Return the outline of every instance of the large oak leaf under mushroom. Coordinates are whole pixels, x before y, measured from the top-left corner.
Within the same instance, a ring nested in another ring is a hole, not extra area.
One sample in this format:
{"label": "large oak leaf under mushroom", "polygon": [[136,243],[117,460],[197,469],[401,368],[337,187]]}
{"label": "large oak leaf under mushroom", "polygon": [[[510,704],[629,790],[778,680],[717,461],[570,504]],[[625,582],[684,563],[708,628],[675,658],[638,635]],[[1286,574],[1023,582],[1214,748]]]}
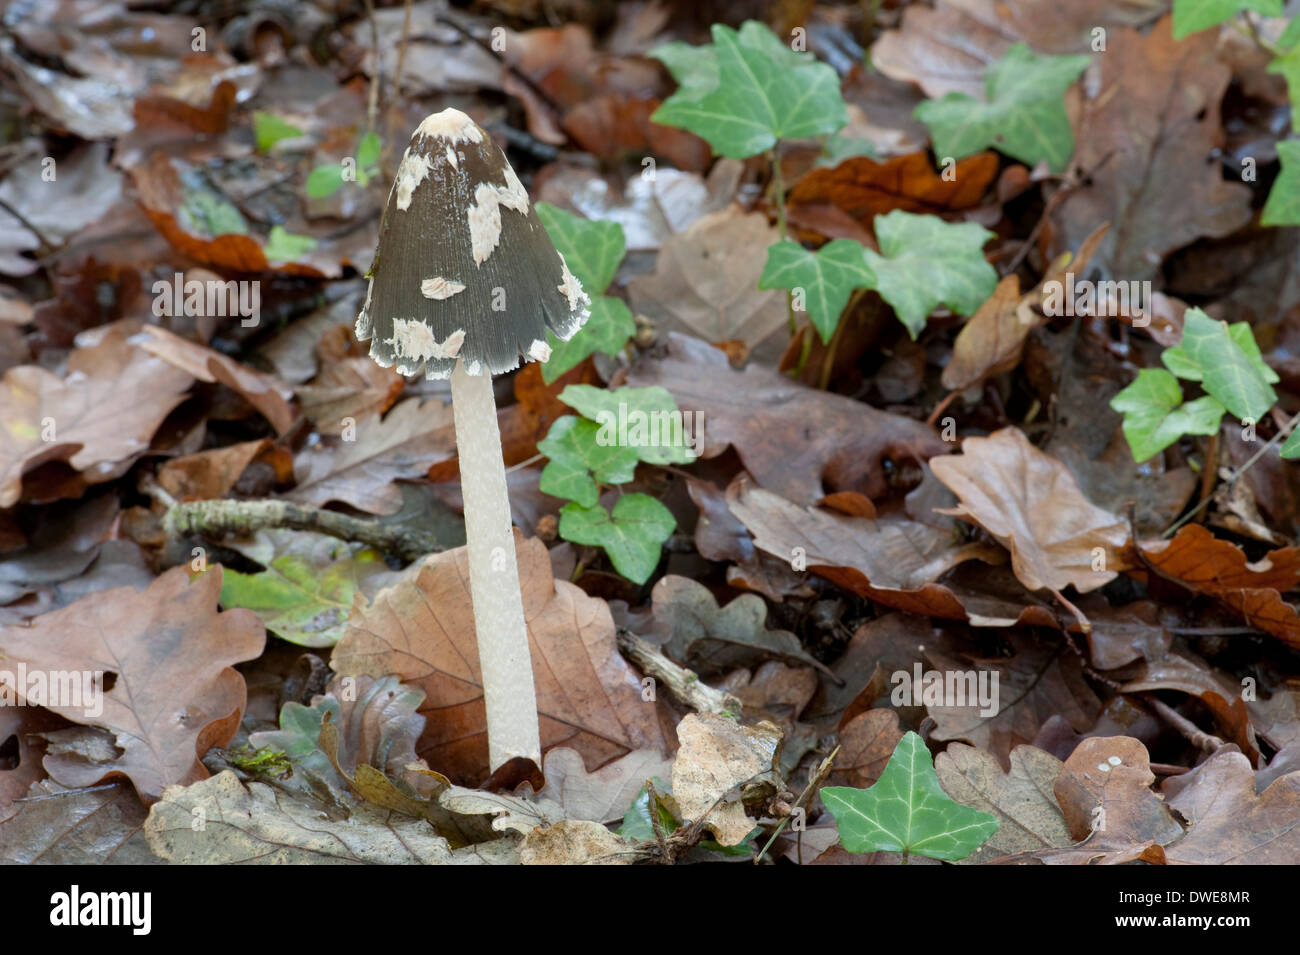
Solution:
{"label": "large oak leaf under mushroom", "polygon": [[[431,767],[459,781],[479,783],[488,775],[488,754],[483,693],[468,585],[468,555],[463,547],[430,558],[393,587],[382,591],[370,605],[356,608],[349,631],[333,652],[332,665],[342,675],[395,675],[425,691],[427,699],[419,711],[429,720],[417,749]],[[543,748],[563,745],[579,752],[592,770],[637,748],[667,749],[668,742],[656,703],[643,701],[640,678],[618,653],[613,620],[606,604],[565,581],[554,581],[547,550],[541,540],[516,537],[516,550],[536,686]]]}

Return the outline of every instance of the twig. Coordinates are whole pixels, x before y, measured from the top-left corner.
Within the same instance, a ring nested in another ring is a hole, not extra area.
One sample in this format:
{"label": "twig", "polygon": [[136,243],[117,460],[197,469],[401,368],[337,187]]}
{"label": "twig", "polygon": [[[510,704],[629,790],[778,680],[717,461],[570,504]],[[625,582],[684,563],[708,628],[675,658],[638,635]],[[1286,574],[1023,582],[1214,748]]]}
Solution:
{"label": "twig", "polygon": [[[832,764],[841,747],[837,745],[835,749],[821,762],[805,788],[793,805],[792,810],[801,807],[810,796],[815,788],[825,779],[829,772]],[[777,827],[767,842],[753,860],[755,864],[761,861],[768,849],[783,830],[790,817],[781,820]],[[800,864],[802,864],[801,851],[801,836],[800,839]]]}
{"label": "twig", "polygon": [[344,540],[360,542],[409,562],[427,554],[444,549],[432,532],[415,528],[385,525],[375,520],[357,518],[331,511],[307,507],[285,501],[208,500],[174,504],[163,518],[163,527],[170,537],[177,539],[196,534],[208,537],[230,534],[247,536],[260,529],[278,527],[319,532]]}
{"label": "twig", "polygon": [[372,45],[374,61],[374,66],[369,89],[367,108],[367,117],[368,129],[375,130],[378,105],[378,90],[382,69],[382,64],[377,27],[374,16],[373,0],[364,0],[372,37]]}
{"label": "twig", "polygon": [[618,649],[646,674],[663,683],[678,700],[695,711],[705,713],[738,715],[742,708],[740,701],[730,694],[701,682],[697,674],[667,659],[654,645],[625,629],[619,628],[617,632]]}
{"label": "twig", "polygon": [[1155,697],[1147,695],[1145,700],[1159,716],[1175,728],[1193,744],[1204,752],[1212,754],[1226,744],[1222,739],[1202,731],[1192,722]]}

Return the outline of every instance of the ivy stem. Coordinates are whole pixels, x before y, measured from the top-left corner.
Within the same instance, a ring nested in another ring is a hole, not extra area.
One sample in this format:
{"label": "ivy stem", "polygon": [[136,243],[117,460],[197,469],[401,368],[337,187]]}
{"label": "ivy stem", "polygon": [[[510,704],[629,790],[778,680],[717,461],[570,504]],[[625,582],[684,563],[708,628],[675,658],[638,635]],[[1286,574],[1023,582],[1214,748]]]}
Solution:
{"label": "ivy stem", "polygon": [[[776,208],[777,225],[779,237],[783,242],[788,236],[785,202],[785,190],[782,170],[779,156],[775,146],[766,153],[772,165],[772,186]],[[792,290],[786,290],[786,298],[789,334],[793,338],[797,332],[797,325],[792,302]]]}

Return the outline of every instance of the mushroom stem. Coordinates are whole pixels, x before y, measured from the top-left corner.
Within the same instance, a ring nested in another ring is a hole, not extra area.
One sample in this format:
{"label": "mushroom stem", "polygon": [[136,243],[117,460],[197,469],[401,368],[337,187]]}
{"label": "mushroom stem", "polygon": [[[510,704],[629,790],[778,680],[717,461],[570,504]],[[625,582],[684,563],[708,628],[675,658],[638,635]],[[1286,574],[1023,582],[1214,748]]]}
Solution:
{"label": "mushroom stem", "polygon": [[479,375],[467,374],[462,360],[458,360],[450,378],[459,460],[469,562],[470,588],[486,711],[490,767],[494,771],[514,757],[528,757],[541,766],[540,736],[530,651],[523,610],[503,457],[490,373],[484,367]]}

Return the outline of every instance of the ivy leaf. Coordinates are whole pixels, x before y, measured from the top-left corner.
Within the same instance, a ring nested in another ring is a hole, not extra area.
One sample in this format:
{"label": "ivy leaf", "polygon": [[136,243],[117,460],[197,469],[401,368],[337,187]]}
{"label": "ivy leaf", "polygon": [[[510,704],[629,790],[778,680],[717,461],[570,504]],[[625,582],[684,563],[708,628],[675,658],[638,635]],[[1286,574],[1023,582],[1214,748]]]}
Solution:
{"label": "ivy leaf", "polygon": [[1110,403],[1111,409],[1124,414],[1123,431],[1136,463],[1144,462],[1186,434],[1209,435],[1216,433],[1226,408],[1212,396],[1206,396],[1184,404],[1182,392],[1174,375],[1163,369],[1142,369],[1131,384],[1114,396]]}
{"label": "ivy leaf", "polygon": [[818,167],[835,167],[846,159],[864,156],[877,161],[879,158],[876,146],[871,140],[855,137],[837,135],[827,139],[823,146],[822,154],[814,164]]}
{"label": "ivy leaf", "polygon": [[254,131],[258,151],[267,152],[279,141],[304,135],[302,130],[273,114],[257,110],[254,114]]}
{"label": "ivy leaf", "polygon": [[378,161],[382,146],[381,138],[373,131],[368,131],[360,141],[357,153],[357,165],[359,170],[370,170]]}
{"label": "ivy leaf", "polygon": [[294,234],[277,225],[272,227],[267,241],[264,246],[264,253],[269,261],[294,261],[302,255],[317,247],[317,240],[309,236]]}
{"label": "ivy leaf", "polygon": [[585,507],[575,502],[565,505],[560,512],[559,533],[565,539],[574,543],[603,547],[618,573],[637,584],[644,584],[659,562],[662,543],[668,539],[676,525],[673,515],[662,503],[647,494],[634,493],[621,496],[610,513],[598,504],[593,507]]}
{"label": "ivy leaf", "polygon": [[599,425],[604,432],[600,440],[609,443],[622,444],[635,450],[640,460],[657,465],[689,463],[694,459],[684,421],[670,392],[661,386],[641,387],[627,387],[612,391],[589,385],[568,385],[559,396],[560,400]]}
{"label": "ivy leaf", "polygon": [[586,219],[544,202],[538,202],[535,207],[544,227],[574,276],[578,278],[586,292],[592,297],[605,292],[625,254],[626,246],[623,228],[618,222]]}
{"label": "ivy leaf", "polygon": [[999,821],[992,815],[969,808],[951,799],[942,789],[928,750],[918,733],[908,731],[898,743],[880,779],[871,788],[826,787],[819,790],[824,803],[834,816],[843,848],[854,853],[889,851],[950,861],[964,860],[999,829]]}
{"label": "ivy leaf", "polygon": [[1296,428],[1291,433],[1282,447],[1279,453],[1282,458],[1291,459],[1300,457],[1300,428]]}
{"label": "ivy leaf", "polygon": [[1173,36],[1177,41],[1189,35],[1223,23],[1239,13],[1246,11],[1258,12],[1270,17],[1280,17],[1283,13],[1283,0],[1173,0]]}
{"label": "ivy leaf", "polygon": [[875,279],[872,285],[893,308],[914,340],[925,324],[926,318],[937,305],[944,304],[960,315],[972,315],[992,293],[997,283],[997,273],[984,258],[980,249],[994,234],[974,223],[950,224],[938,217],[895,210],[874,219],[874,228],[882,255],[865,248],[862,254]]}
{"label": "ivy leaf", "polygon": [[[1282,168],[1271,189],[1260,219],[1261,226],[1288,226],[1300,224],[1300,140],[1289,139],[1277,142],[1277,149]],[[1300,75],[1300,62],[1296,72]]]}
{"label": "ivy leaf", "polygon": [[1276,395],[1271,386],[1279,377],[1264,363],[1247,323],[1238,323],[1230,328],[1225,322],[1213,320],[1200,308],[1189,308],[1185,314],[1183,337],[1179,345],[1165,349],[1161,359],[1170,371],[1184,379],[1202,382],[1204,389],[1238,418],[1258,420],[1276,403]]}
{"label": "ivy leaf", "polygon": [[623,349],[636,330],[635,321],[630,310],[622,300],[606,296],[594,296],[587,322],[568,342],[561,341],[551,332],[547,331],[547,341],[551,348],[550,358],[541,366],[543,379],[548,385],[592,354],[598,352],[614,357]]}
{"label": "ivy leaf", "polygon": [[[321,567],[292,552],[273,558],[265,571],[254,574],[246,574],[226,568],[223,573],[220,601],[225,608],[246,608],[258,613],[268,629],[289,642],[305,647],[333,647],[344,634],[351,611],[353,599],[367,577],[388,571],[382,555],[369,548]],[[337,552],[346,552],[346,545],[341,545]]]}
{"label": "ivy leaf", "polygon": [[1074,139],[1064,103],[1064,93],[1086,67],[1090,58],[1086,55],[1058,56],[1037,56],[1022,42],[1010,48],[1003,58],[988,68],[985,75],[986,101],[981,101],[963,93],[952,92],[939,99],[919,103],[913,114],[930,128],[936,156],[963,158],[990,147],[1031,165],[1046,160],[1054,172],[1063,171],[1074,151]]}
{"label": "ivy leaf", "polygon": [[344,184],[342,165],[338,164],[318,166],[309,173],[306,183],[306,191],[309,197],[315,199],[326,198],[339,190]]}
{"label": "ivy leaf", "polygon": [[[779,139],[808,138],[836,132],[848,122],[837,75],[830,65],[810,61],[785,47],[765,26],[751,22],[743,26],[743,34],[717,23],[712,29],[719,78],[716,86],[706,93],[707,72],[665,101],[651,117],[654,122],[689,130],[709,142],[717,154],[733,158],[747,158],[771,148]],[[701,70],[702,56],[689,57],[691,69]],[[681,49],[675,49],[664,62],[682,61]]]}
{"label": "ivy leaf", "polygon": [[540,478],[540,489],[545,493],[577,502],[586,507],[594,506],[598,499],[597,483],[622,484],[632,480],[638,459],[636,449],[601,443],[601,428],[594,422],[567,414],[555,421],[545,439],[538,443],[538,450],[549,458]]}
{"label": "ivy leaf", "polygon": [[808,315],[824,343],[828,343],[854,289],[870,285],[874,277],[866,265],[861,244],[851,239],[837,239],[828,243],[814,254],[795,242],[787,240],[769,246],[767,262],[759,281],[759,289],[804,289]]}

